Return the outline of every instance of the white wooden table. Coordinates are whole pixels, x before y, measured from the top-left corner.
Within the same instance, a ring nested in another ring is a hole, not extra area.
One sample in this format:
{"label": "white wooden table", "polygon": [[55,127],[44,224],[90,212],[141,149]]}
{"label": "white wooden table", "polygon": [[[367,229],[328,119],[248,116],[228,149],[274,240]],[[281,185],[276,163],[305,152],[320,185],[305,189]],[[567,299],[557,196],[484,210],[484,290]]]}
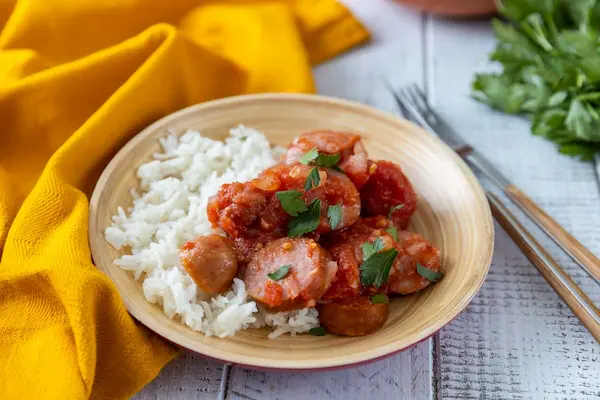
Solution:
{"label": "white wooden table", "polygon": [[[162,399],[346,399],[484,399],[600,399],[600,347],[503,231],[496,225],[497,233],[493,263],[483,288],[464,312],[432,339],[406,352],[365,366],[332,372],[304,373],[259,372],[243,368],[226,366],[189,354],[184,354],[169,364],[155,380],[134,397],[139,400]],[[494,112],[469,98],[473,72],[487,67],[486,56],[495,43],[488,21],[456,21],[440,19],[408,9],[388,0],[345,0],[373,34],[373,42],[316,68],[314,72],[320,93],[355,100],[397,113],[393,100],[384,83],[386,79],[397,86],[414,81],[424,87],[430,100],[455,128],[495,163],[504,173],[596,254],[600,254],[600,195],[597,169],[590,163],[584,163],[559,155],[552,144],[530,135],[527,121]],[[554,246],[555,256],[596,303],[600,304],[600,288]]]}

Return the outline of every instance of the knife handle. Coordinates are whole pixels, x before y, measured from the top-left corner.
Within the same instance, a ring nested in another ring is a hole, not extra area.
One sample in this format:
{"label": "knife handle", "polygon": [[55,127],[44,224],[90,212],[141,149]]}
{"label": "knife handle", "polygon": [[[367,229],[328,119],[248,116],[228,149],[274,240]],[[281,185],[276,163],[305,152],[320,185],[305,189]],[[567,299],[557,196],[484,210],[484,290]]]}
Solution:
{"label": "knife handle", "polygon": [[509,185],[504,188],[505,192],[523,211],[531,219],[549,236],[553,239],[555,243],[559,246],[585,270],[591,276],[600,284],[600,260],[596,257],[552,218],[530,198],[514,185]]}

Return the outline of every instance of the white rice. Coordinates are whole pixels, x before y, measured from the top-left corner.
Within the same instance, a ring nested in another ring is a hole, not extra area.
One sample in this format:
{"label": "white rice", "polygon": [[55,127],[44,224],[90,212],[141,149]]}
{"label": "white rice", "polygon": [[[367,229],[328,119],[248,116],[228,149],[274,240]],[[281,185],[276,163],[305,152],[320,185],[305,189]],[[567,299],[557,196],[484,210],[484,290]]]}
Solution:
{"label": "white rice", "polygon": [[105,230],[105,238],[115,248],[124,254],[113,262],[123,269],[132,272],[136,280],[142,280],[143,291],[147,301],[161,305],[167,316],[178,319],[192,329],[205,335],[223,337],[232,336],[239,330],[269,326],[274,328],[268,338],[275,338],[286,333],[294,334],[305,332],[318,325],[318,312],[314,309],[308,309],[270,314],[249,299],[242,280],[235,279],[230,291],[212,298],[201,292],[179,261],[179,247],[185,242],[200,236],[214,233],[224,235],[222,230],[212,228],[206,214],[207,199],[219,190],[222,184],[237,181],[243,182],[252,179],[265,169],[275,164],[284,150],[272,147],[261,132],[241,126],[230,130],[230,136],[223,142],[203,137],[197,131],[188,131],[178,138],[173,133],[159,140],[163,151],[152,155],[154,160],[141,165],[137,171],[141,192],[132,189],[133,205],[126,211],[119,207],[117,215],[113,216],[113,224]]}

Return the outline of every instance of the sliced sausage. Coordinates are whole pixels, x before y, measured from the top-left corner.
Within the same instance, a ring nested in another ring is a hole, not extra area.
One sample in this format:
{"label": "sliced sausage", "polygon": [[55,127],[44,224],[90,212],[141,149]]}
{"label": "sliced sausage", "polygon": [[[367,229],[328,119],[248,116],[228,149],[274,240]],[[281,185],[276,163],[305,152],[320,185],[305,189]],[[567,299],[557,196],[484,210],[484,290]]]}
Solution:
{"label": "sliced sausage", "polygon": [[186,242],[180,249],[180,259],[184,268],[200,289],[206,293],[210,294],[223,293],[229,289],[238,270],[238,266],[237,255],[234,249],[232,241],[227,238],[218,235],[212,234],[213,235],[201,236],[194,240]]}
{"label": "sliced sausage", "polygon": [[332,255],[333,260],[338,263],[338,271],[329,289],[323,297],[323,300],[341,301],[353,298],[359,296],[361,292],[366,291],[370,292],[369,288],[366,288],[361,285],[359,268],[363,261],[363,252],[362,247],[364,243],[372,243],[379,238],[383,244],[382,250],[386,250],[395,246],[392,238],[385,230],[370,226],[371,220],[361,219],[349,228],[339,232],[333,232],[323,241],[323,245]]}
{"label": "sliced sausage", "polygon": [[323,303],[318,306],[320,324],[330,333],[347,336],[361,336],[373,333],[382,327],[385,323],[389,314],[389,307],[388,302],[373,304],[370,297],[363,296],[340,303]]}
{"label": "sliced sausage", "polygon": [[369,166],[368,155],[362,143],[359,135],[348,133],[333,131],[322,130],[303,133],[296,137],[285,156],[285,162],[289,164],[297,162],[303,154],[316,147],[320,153],[332,155],[339,154],[340,158],[338,165],[348,176],[355,185],[359,188],[366,182],[369,176]]}
{"label": "sliced sausage", "polygon": [[403,294],[409,294],[423,289],[428,286],[430,282],[417,273],[417,262],[427,268],[437,272],[440,270],[440,253],[438,249],[429,242],[422,236],[416,233],[405,231],[398,232],[399,237],[397,246],[402,250],[399,254],[394,263],[388,282],[388,293]]}
{"label": "sliced sausage", "polygon": [[238,261],[243,264],[248,263],[256,252],[260,250],[271,241],[281,238],[286,236],[286,230],[279,228],[281,229],[275,229],[269,232],[265,232],[260,230],[249,230],[244,233],[244,235],[234,239],[234,244],[238,254]]}
{"label": "sliced sausage", "polygon": [[[321,184],[317,187],[307,192],[305,196],[307,205],[316,199],[321,199],[321,220],[317,231],[321,233],[326,233],[335,230],[340,230],[351,225],[359,219],[361,210],[360,195],[356,187],[348,177],[342,173],[331,169],[320,171],[325,173],[321,180]],[[341,206],[341,218],[333,230],[330,222],[328,211],[330,206]]]}
{"label": "sliced sausage", "polygon": [[[296,239],[282,238],[271,242],[254,254],[246,269],[244,279],[248,293],[254,299],[267,307],[283,311],[313,307],[329,287],[337,270],[337,264],[333,262],[328,252],[312,239],[300,238]],[[269,278],[268,273],[274,273],[284,266],[289,266],[289,271],[283,278],[276,280]]]}
{"label": "sliced sausage", "polygon": [[218,192],[208,200],[207,215],[210,222],[216,227],[220,227],[232,237],[235,238],[241,236],[246,230],[250,228],[257,219],[260,213],[267,205],[268,195],[262,190],[249,183],[243,183],[235,182],[231,184],[224,184]]}
{"label": "sliced sausage", "polygon": [[[281,164],[265,170],[257,179],[262,187],[269,186],[277,191],[294,190],[302,192],[305,203],[310,204],[316,199],[321,200],[321,220],[317,232],[324,233],[331,231],[328,215],[329,206],[337,205],[341,206],[341,221],[335,226],[335,230],[339,230],[351,225],[359,218],[361,209],[360,195],[356,187],[346,175],[332,169],[318,168],[319,184],[306,191],[305,185],[310,174],[314,167],[297,163],[295,164]],[[264,219],[272,213],[264,212]]]}
{"label": "sliced sausage", "polygon": [[370,216],[383,215],[387,215],[391,212],[391,220],[399,229],[405,229],[408,225],[411,216],[416,209],[417,203],[417,196],[409,180],[404,174],[399,166],[389,161],[377,161],[374,173],[369,178],[367,182],[361,189],[361,195],[362,207],[365,214]]}
{"label": "sliced sausage", "polygon": [[277,195],[277,191],[296,190],[302,193],[304,201],[309,204],[316,199],[321,200],[321,219],[316,233],[325,233],[331,231],[328,212],[330,206],[337,205],[341,206],[341,220],[334,229],[338,230],[350,225],[359,218],[361,209],[360,194],[352,182],[342,173],[329,169],[318,169],[319,185],[306,190],[305,185],[308,177],[314,167],[301,164],[288,165],[280,164],[263,171],[257,178],[249,182],[224,184],[218,193],[210,198],[207,208],[207,215],[214,227],[220,227],[233,238],[253,239],[258,237],[251,232],[263,232],[269,235],[273,232],[286,231],[291,217],[282,207]]}

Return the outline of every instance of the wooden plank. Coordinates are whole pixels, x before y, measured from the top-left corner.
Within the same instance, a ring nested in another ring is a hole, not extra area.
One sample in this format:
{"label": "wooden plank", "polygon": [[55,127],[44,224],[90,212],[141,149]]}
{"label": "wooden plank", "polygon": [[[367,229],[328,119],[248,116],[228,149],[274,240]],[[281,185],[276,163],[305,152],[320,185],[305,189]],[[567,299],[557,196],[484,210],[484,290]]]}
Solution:
{"label": "wooden plank", "polygon": [[221,388],[222,376],[226,375],[222,364],[186,352],[172,361],[163,369],[158,377],[132,398],[134,400],[160,400],[164,399],[175,400],[209,399],[212,400],[217,399],[219,392]]}
{"label": "wooden plank", "polygon": [[[338,57],[315,69],[316,82],[320,93],[367,103],[388,111],[398,112],[394,102],[385,85],[386,78],[396,85],[413,81],[422,82],[422,15],[391,2],[369,2],[358,0],[348,0],[347,3],[372,32],[373,40],[371,44]],[[376,363],[344,370],[313,373],[285,373],[261,372],[233,366],[228,388],[227,399],[283,399],[288,400],[314,398],[319,399],[356,399],[374,396],[381,400],[402,398],[419,399],[430,399],[432,395],[431,354],[432,342],[426,341],[407,351]]]}
{"label": "wooden plank", "polygon": [[429,358],[429,344],[424,346],[419,346],[395,356],[359,367],[336,371],[305,373],[282,373],[255,371],[239,368],[233,368],[229,386],[228,399],[250,400],[269,399],[275,400],[314,399],[364,399],[372,396],[382,400],[406,398],[407,399],[429,399],[429,393],[424,391],[429,384],[427,364],[422,361]]}
{"label": "wooden plank", "polygon": [[[600,353],[598,345],[501,229],[497,227],[496,248],[492,267],[482,290],[464,312],[440,334],[440,394],[443,399],[492,398],[566,398],[591,399],[600,397]],[[553,145],[530,134],[528,121],[492,111],[470,99],[470,84],[474,71],[486,66],[486,53],[494,47],[494,41],[488,22],[460,22],[431,19],[426,24],[426,49],[429,94],[438,110],[464,136],[487,156],[519,187],[596,254],[600,253],[600,196],[593,166],[559,155]],[[564,254],[544,238],[553,255],[596,302],[600,301],[600,288]],[[540,234],[529,222],[526,227]]]}

